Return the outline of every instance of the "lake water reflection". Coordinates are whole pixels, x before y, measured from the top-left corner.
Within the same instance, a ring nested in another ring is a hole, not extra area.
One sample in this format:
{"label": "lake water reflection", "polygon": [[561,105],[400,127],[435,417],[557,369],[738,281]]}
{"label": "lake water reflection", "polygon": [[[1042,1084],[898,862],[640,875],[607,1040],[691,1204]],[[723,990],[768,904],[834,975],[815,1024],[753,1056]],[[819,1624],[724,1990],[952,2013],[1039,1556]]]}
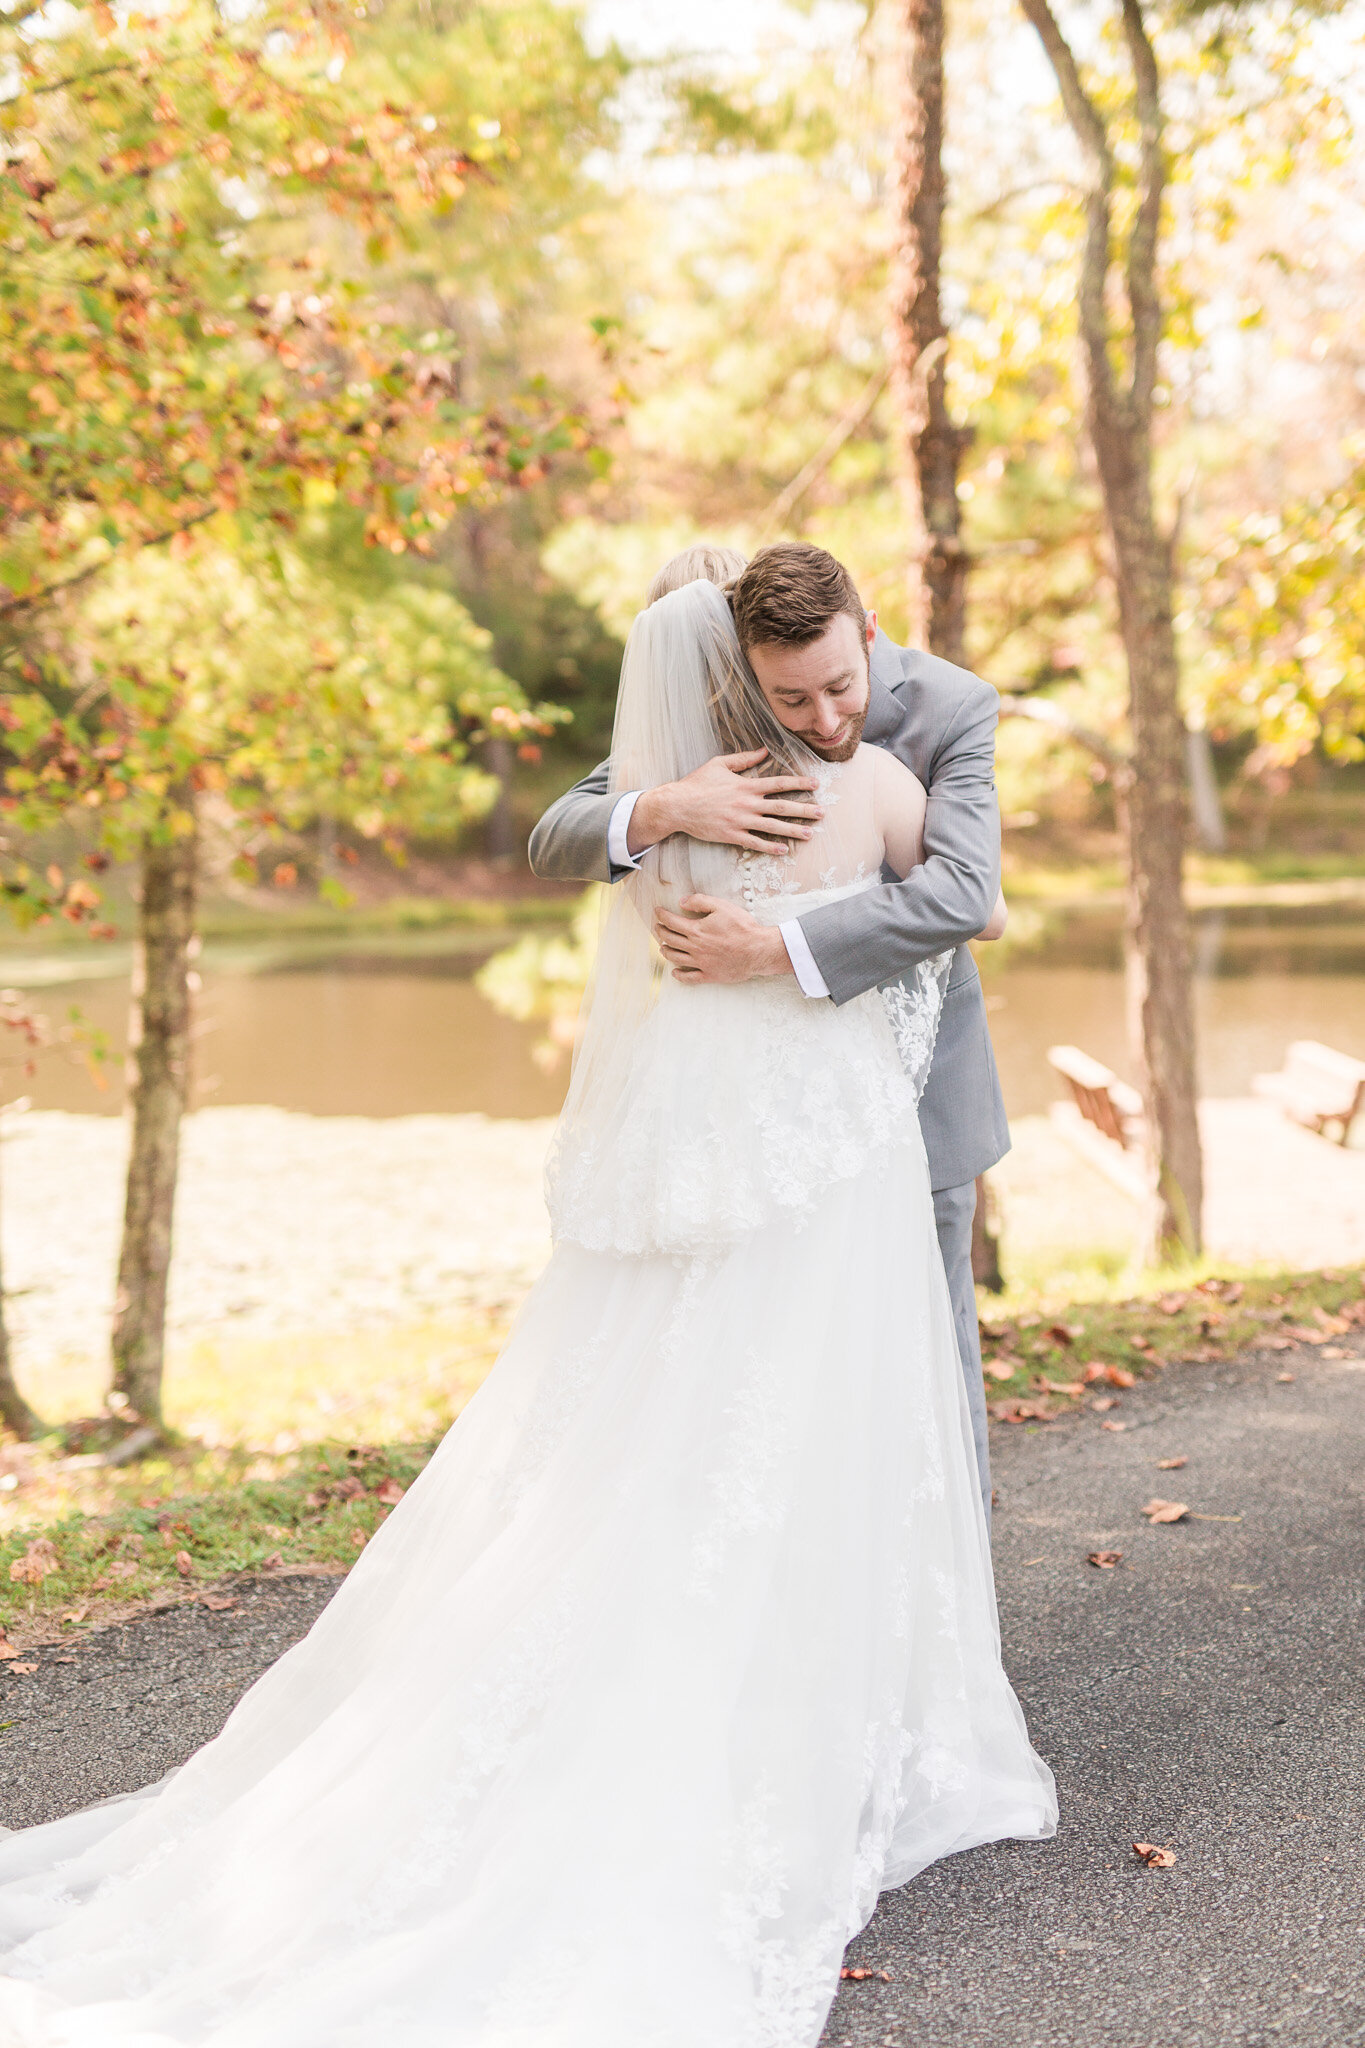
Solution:
{"label": "lake water reflection", "polygon": [[[453,936],[447,948],[429,932],[409,946],[387,937],[372,950],[271,947],[270,954],[207,948],[203,962],[198,1101],[216,1104],[267,1104],[324,1115],[478,1111],[503,1118],[553,1114],[562,1101],[565,1073],[543,1074],[530,1055],[540,1032],[497,1015],[473,986],[469,935]],[[1244,1095],[1254,1073],[1278,1066],[1291,1038],[1316,1037],[1365,1059],[1365,920],[1320,909],[1289,912],[1205,913],[1195,920],[1202,1092],[1213,1095]],[[1123,986],[1114,916],[1051,914],[1045,927],[1035,919],[1033,943],[981,949],[991,1020],[1008,1109],[1015,1117],[1043,1109],[1057,1095],[1045,1050],[1057,1041],[1075,1042],[1123,1072],[1126,1065]],[[34,1001],[58,1018],[73,1001],[122,1048],[128,996],[126,976],[35,988]],[[100,1096],[80,1074],[48,1061],[26,1089],[37,1107],[116,1112],[122,1101],[120,1077]]]}

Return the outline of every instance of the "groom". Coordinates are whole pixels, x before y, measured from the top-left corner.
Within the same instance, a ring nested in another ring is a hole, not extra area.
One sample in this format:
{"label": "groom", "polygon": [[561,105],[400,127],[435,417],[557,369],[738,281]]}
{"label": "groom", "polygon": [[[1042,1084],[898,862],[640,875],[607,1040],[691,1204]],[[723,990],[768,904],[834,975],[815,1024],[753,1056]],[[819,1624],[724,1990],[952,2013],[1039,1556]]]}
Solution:
{"label": "groom", "polygon": [[[665,566],[650,589],[649,601],[703,576],[728,588],[741,646],[778,721],[826,761],[847,760],[861,741],[886,747],[913,770],[928,791],[923,863],[900,881],[884,869],[882,886],[817,908],[776,927],[761,925],[737,904],[696,896],[655,926],[661,949],[680,979],[733,983],[761,976],[792,975],[807,998],[840,1003],[913,972],[919,961],[954,947],[932,1066],[920,1106],[939,1240],[949,1283],[988,1524],[991,1494],[985,1405],[971,1251],[976,1178],[1009,1150],[1009,1135],[978,974],[966,942],[987,925],[1000,881],[1000,830],[994,775],[997,693],[974,675],[919,650],[898,648],[864,610],[847,570],[825,551],[801,542],[764,547],[748,566],[728,549],[694,548]],[[670,834],[769,851],[774,840],[808,837],[809,780],[740,774],[761,756],[717,757],[685,779],[650,791],[609,794],[609,764],[603,764],[550,807],[531,836],[530,865],[543,878],[614,881],[635,867],[644,851]]]}

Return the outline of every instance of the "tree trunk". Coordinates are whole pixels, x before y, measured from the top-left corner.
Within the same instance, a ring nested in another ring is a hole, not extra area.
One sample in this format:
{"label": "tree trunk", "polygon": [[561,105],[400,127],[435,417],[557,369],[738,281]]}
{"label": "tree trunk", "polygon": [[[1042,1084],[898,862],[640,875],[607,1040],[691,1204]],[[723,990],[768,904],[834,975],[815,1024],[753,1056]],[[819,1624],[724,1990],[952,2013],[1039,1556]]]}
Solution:
{"label": "tree trunk", "polygon": [[940,278],[945,190],[943,166],[944,0],[900,0],[901,102],[895,163],[896,246],[891,289],[888,349],[899,426],[904,499],[911,536],[909,583],[910,639],[959,664],[963,662],[967,557],[961,540],[957,466],[971,434],[953,425],[947,407],[946,371],[947,336],[941,312]]}
{"label": "tree trunk", "polygon": [[[1149,1164],[1155,1196],[1144,1253],[1153,1260],[1198,1254],[1202,1237],[1202,1154],[1198,1126],[1190,930],[1183,895],[1183,861],[1187,830],[1186,735],[1178,697],[1179,675],[1172,622],[1172,583],[1169,552],[1152,515],[1149,482],[1144,474],[1141,488],[1124,508],[1117,489],[1106,488],[1118,575],[1120,622],[1129,673],[1133,765],[1126,792],[1128,848],[1126,973],[1131,1051],[1145,1103]],[[1130,470],[1122,460],[1110,468]]]}
{"label": "tree trunk", "polygon": [[1004,1291],[1004,1281],[1001,1267],[999,1236],[991,1190],[984,1174],[976,1178],[976,1203],[973,1219],[971,1259],[974,1282],[989,1292],[1000,1293]]}
{"label": "tree trunk", "polygon": [[1145,1106],[1153,1200],[1147,1254],[1162,1259],[1199,1253],[1202,1241],[1202,1157],[1197,1120],[1193,1000],[1189,932],[1181,885],[1187,821],[1185,729],[1178,702],[1179,670],[1174,636],[1172,547],[1156,523],[1151,480],[1153,401],[1162,318],[1156,263],[1166,174],[1159,72],[1139,0],[1120,0],[1123,36],[1132,70],[1138,133],[1137,190],[1125,254],[1129,369],[1121,385],[1115,368],[1119,349],[1111,326],[1112,212],[1117,173],[1112,136],[1105,116],[1088,92],[1047,0],[1021,0],[1022,10],[1039,35],[1058,82],[1065,113],[1082,151],[1086,173],[1086,230],[1078,295],[1079,322],[1087,375],[1087,424],[1099,471],[1115,562],[1121,632],[1129,671],[1133,761],[1126,791],[1128,863],[1126,943],[1130,1028]]}
{"label": "tree trunk", "polygon": [[166,824],[177,828],[169,838],[149,836],[143,844],[141,900],[134,964],[128,1074],[132,1132],[113,1330],[114,1393],[124,1398],[126,1417],[161,1426],[165,1319],[181,1119],[187,1105],[191,1037],[190,954],[196,912],[198,836],[192,791],[174,790]]}
{"label": "tree trunk", "polygon": [[1227,847],[1226,823],[1212,750],[1207,731],[1201,726],[1188,726],[1186,733],[1186,757],[1192,816],[1196,839],[1202,850],[1211,853],[1224,853]]}
{"label": "tree trunk", "polygon": [[[32,1441],[44,1434],[44,1425],[22,1396],[13,1376],[12,1362],[4,1303],[3,1261],[0,1257],[0,1424],[22,1441]],[[4,1136],[0,1125],[0,1139]]]}

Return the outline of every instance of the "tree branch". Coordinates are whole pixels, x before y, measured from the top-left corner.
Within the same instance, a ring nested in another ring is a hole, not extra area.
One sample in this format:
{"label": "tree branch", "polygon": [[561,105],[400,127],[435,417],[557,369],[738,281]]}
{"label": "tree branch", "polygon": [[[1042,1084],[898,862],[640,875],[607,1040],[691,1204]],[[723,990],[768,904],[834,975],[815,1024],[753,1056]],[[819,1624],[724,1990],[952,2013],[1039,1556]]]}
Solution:
{"label": "tree branch", "polygon": [[1165,182],[1162,111],[1158,67],[1142,14],[1141,0],[1121,0],[1123,26],[1133,70],[1140,139],[1139,203],[1128,241],[1127,285],[1133,328],[1133,351],[1130,400],[1136,414],[1146,422],[1150,417],[1161,328],[1161,310],[1156,281],[1156,257]]}
{"label": "tree branch", "polygon": [[[112,554],[73,574],[24,595],[11,596],[0,603],[0,619],[56,601],[68,591],[91,579],[108,567],[113,558]],[[164,544],[214,516],[219,508],[211,505],[181,522],[147,538],[138,544],[139,550]]]}
{"label": "tree branch", "polygon": [[1127,757],[1102,736],[1077,721],[1051,700],[1002,691],[999,713],[1001,719],[1022,718],[1045,725],[1082,747],[1100,762],[1111,779],[1120,787],[1129,772],[1130,765]]}
{"label": "tree branch", "polygon": [[1066,117],[1081,148],[1088,175],[1086,202],[1086,234],[1080,281],[1081,331],[1088,358],[1091,402],[1095,412],[1116,418],[1122,409],[1110,359],[1106,289],[1111,255],[1111,211],[1115,169],[1108,133],[1101,114],[1085,89],[1077,64],[1047,0],[1020,0],[1022,11],[1038,34],[1057,80]]}
{"label": "tree branch", "polygon": [[841,416],[819,448],[772,503],[762,522],[759,535],[760,545],[772,532],[780,530],[792,510],[860,425],[868,418],[888,379],[890,365],[884,365],[874,373],[850,409]]}

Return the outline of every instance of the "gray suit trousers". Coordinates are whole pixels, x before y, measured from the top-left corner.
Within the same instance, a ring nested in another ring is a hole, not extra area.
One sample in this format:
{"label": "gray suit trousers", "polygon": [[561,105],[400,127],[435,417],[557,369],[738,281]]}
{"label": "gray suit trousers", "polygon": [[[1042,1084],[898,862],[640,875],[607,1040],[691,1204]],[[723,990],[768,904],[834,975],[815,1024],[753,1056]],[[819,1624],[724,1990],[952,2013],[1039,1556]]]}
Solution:
{"label": "gray suit trousers", "polygon": [[971,1258],[976,1191],[974,1181],[933,1191],[936,1228],[952,1301],[959,1353],[970,1415],[979,1476],[988,1530],[991,1522],[991,1486],[987,1420],[976,1297]]}

